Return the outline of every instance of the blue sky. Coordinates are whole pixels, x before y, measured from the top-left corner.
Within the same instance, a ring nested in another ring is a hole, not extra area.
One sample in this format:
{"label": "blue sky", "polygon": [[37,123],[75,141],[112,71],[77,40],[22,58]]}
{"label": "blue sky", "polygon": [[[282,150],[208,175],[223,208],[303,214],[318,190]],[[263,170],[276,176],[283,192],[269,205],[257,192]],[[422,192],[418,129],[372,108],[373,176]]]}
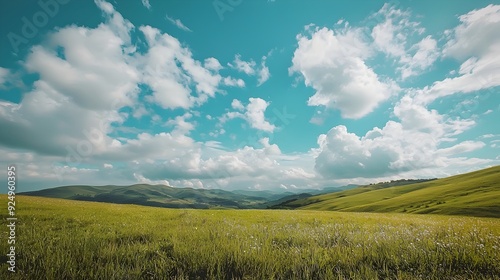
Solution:
{"label": "blue sky", "polygon": [[29,5],[19,2],[2,3],[0,41],[0,157],[3,165],[18,165],[20,188],[27,190],[73,184],[107,184],[158,183],[181,187],[235,189],[275,189],[290,190],[369,183],[394,179],[442,177],[500,164],[500,130],[497,121],[500,115],[500,4],[489,1],[343,1],[224,0],[208,1],[97,1],[41,0]]}

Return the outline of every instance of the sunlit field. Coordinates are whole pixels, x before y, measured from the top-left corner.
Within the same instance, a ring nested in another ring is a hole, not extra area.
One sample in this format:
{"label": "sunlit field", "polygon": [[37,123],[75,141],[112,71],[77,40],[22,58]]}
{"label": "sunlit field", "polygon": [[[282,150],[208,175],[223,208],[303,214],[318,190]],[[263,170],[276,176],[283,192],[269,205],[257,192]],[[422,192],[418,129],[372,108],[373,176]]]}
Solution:
{"label": "sunlit field", "polygon": [[500,279],[500,220],[491,218],[403,214],[380,214],[277,210],[179,210],[18,196],[18,222],[16,248],[17,258],[16,273],[8,273],[5,253],[7,249],[7,231],[4,226],[1,242],[2,260],[0,279],[6,279]]}

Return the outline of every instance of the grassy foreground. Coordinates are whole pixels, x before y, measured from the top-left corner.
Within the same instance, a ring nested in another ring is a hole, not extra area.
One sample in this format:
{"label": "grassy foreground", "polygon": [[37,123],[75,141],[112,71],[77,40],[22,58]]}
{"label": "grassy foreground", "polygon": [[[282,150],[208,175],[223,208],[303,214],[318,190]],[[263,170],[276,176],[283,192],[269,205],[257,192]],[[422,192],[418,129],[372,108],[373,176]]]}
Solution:
{"label": "grassy foreground", "polygon": [[[2,225],[0,279],[422,279],[500,279],[500,219],[410,214],[380,214],[277,210],[181,210],[18,196],[17,202],[18,225],[16,235],[17,273],[7,272],[6,256],[7,248],[7,227]],[[2,212],[4,224],[7,216]],[[0,200],[7,202],[4,194]]]}

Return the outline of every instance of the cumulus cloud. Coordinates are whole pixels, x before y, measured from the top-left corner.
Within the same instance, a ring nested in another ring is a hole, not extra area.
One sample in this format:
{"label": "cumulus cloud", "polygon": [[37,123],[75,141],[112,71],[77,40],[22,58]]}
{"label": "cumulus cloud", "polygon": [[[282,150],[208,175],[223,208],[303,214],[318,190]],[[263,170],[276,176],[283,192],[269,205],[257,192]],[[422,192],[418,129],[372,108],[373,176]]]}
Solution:
{"label": "cumulus cloud", "polygon": [[268,138],[259,139],[260,148],[246,146],[234,151],[227,151],[209,143],[201,146],[199,150],[193,150],[181,157],[171,157],[168,161],[151,163],[143,162],[137,165],[138,170],[133,172],[151,182],[168,179],[170,183],[176,186],[190,186],[208,188],[221,188],[230,189],[247,188],[271,189],[282,184],[290,187],[299,184],[304,187],[312,187],[314,183],[310,180],[316,177],[311,171],[307,171],[300,159],[293,161],[293,166],[289,166],[292,160],[281,154],[279,147],[275,144],[271,144]]}
{"label": "cumulus cloud", "polygon": [[425,28],[421,27],[419,22],[411,21],[411,12],[397,9],[389,4],[385,4],[379,11],[372,16],[373,18],[381,16],[385,19],[371,30],[371,34],[375,48],[389,56],[395,58],[400,66],[398,70],[400,71],[403,80],[411,76],[417,75],[431,66],[439,56],[439,52],[437,46],[437,41],[430,36],[423,38],[416,44],[411,43],[409,37],[421,35],[425,32]]}
{"label": "cumulus cloud", "polygon": [[206,58],[204,62],[204,66],[205,68],[210,70],[217,71],[221,70],[223,68],[219,61],[215,58],[213,57],[209,57],[211,58]]}
{"label": "cumulus cloud", "polygon": [[190,113],[185,113],[184,115],[175,117],[174,119],[171,119],[166,122],[166,125],[174,127],[173,134],[177,134],[184,135],[189,134],[189,132],[195,129],[195,125],[191,122],[187,121],[193,117],[194,116]]}
{"label": "cumulus cloud", "polygon": [[225,85],[229,86],[238,87],[242,88],[245,87],[245,82],[241,79],[237,79],[230,77],[224,77],[223,81],[221,82]]}
{"label": "cumulus cloud", "polygon": [[261,62],[259,66],[257,66],[257,63],[253,60],[246,61],[242,59],[240,54],[236,54],[233,63],[227,63],[232,68],[251,76],[257,75],[257,86],[260,86],[266,82],[271,76],[270,71],[266,64],[267,58],[272,54],[271,50],[267,55],[262,57]]}
{"label": "cumulus cloud", "polygon": [[[257,137],[255,141],[240,148],[230,149],[217,141],[201,142],[194,137],[200,115],[192,109],[202,105],[228,87],[245,87],[243,79],[220,75],[224,68],[215,57],[195,59],[190,49],[176,38],[151,26],[135,27],[108,2],[95,1],[106,21],[94,28],[71,26],[59,28],[48,34],[42,44],[33,47],[21,65],[36,78],[19,104],[0,100],[0,127],[7,132],[0,135],[0,162],[6,164],[16,162],[25,175],[24,183],[35,188],[67,184],[108,184],[111,177],[113,184],[128,184],[136,182],[161,183],[182,187],[283,189],[312,188],[349,183],[361,183],[396,176],[414,175],[430,177],[486,166],[493,161],[470,157],[470,153],[499,143],[486,137],[477,140],[459,141],[461,134],[475,125],[475,119],[452,118],[428,107],[429,103],[441,96],[496,86],[497,51],[498,9],[494,4],[462,16],[460,26],[449,31],[443,53],[445,57],[457,60],[463,65],[456,71],[457,77],[438,82],[427,88],[411,90],[396,103],[390,120],[381,128],[376,127],[365,133],[354,133],[344,126],[336,126],[318,137],[318,147],[305,153],[285,153],[271,137]],[[414,45],[399,39],[395,18],[407,16],[403,12],[387,8],[387,13],[403,13],[389,16],[376,32],[378,48],[370,40],[371,32],[348,26],[340,30],[308,26],[308,33],[299,35],[290,72],[299,74],[315,92],[308,105],[337,109],[344,117],[356,119],[367,115],[398,90],[394,82],[376,74],[367,63],[378,51],[397,59],[401,74],[409,77],[431,67],[437,47],[433,38],[425,35]],[[229,110],[219,118],[217,129],[207,134],[213,137],[227,134],[233,141],[237,138],[233,132],[227,132],[220,124],[235,118],[242,119],[259,132],[275,132],[276,126],[265,115],[270,102],[260,98],[250,98],[242,101],[234,99]],[[268,53],[261,61],[247,60],[237,55],[229,67],[256,78],[258,86],[267,81],[271,75],[267,66]],[[139,118],[147,116],[161,129],[154,132],[127,126],[132,117]],[[8,83],[12,72],[0,67],[0,87]],[[474,33],[489,44],[480,44],[470,39]],[[319,109],[321,119],[311,120],[321,124],[328,112]],[[392,35],[385,47],[382,38]],[[482,37],[481,29],[488,30],[488,37]],[[165,115],[155,109],[170,112]],[[217,119],[206,114],[206,119]]]}
{"label": "cumulus cloud", "polygon": [[362,30],[353,28],[347,28],[343,30],[333,30],[326,28],[317,28],[308,27],[309,34],[301,34],[297,36],[298,46],[294,53],[290,73],[299,73],[304,78],[306,86],[314,87],[315,94],[308,99],[308,106],[322,106],[339,110],[344,118],[358,119],[370,113],[382,102],[388,99],[394,92],[397,87],[392,81],[381,79],[364,61],[372,54],[369,45],[364,41]]}
{"label": "cumulus cloud", "polygon": [[[201,62],[193,59],[191,51],[181,45],[177,39],[165,33],[162,34],[160,30],[149,26],[141,26],[140,29],[145,36],[149,47],[148,52],[143,56],[139,57],[139,61],[143,67],[143,81],[153,90],[153,94],[150,98],[151,101],[156,102],[163,108],[189,108],[193,106],[203,104],[210,97],[214,97],[222,78],[217,72],[214,72],[213,67],[217,67],[216,61],[211,60],[208,63],[211,69],[204,68]],[[195,84],[194,89],[197,95],[192,94],[191,84]]]}
{"label": "cumulus cloud", "polygon": [[245,108],[241,102],[242,101],[236,100],[238,99],[233,99],[232,104],[231,102],[231,106],[234,110],[235,109],[239,111],[243,111]]}
{"label": "cumulus cloud", "polygon": [[270,139],[266,137],[261,139],[260,139],[259,143],[260,142],[264,148],[264,151],[266,155],[279,155],[281,154],[281,150],[279,149],[278,145],[274,144],[270,144],[269,140]]}
{"label": "cumulus cloud", "polygon": [[498,37],[499,32],[498,28],[500,24],[500,5],[495,5],[491,4],[484,8],[473,10],[459,17],[461,24],[454,28],[445,32],[450,36],[450,40],[447,42],[443,52],[446,56],[450,56],[459,59],[466,59],[473,56],[477,58],[498,50],[498,45],[500,40]]}
{"label": "cumulus cloud", "polygon": [[[190,108],[204,103],[209,97],[214,97],[224,77],[217,73],[220,65],[216,59],[210,58],[203,63],[210,67],[204,68],[202,63],[193,59],[189,48],[181,46],[177,39],[154,28],[145,25],[139,28],[146,38],[147,48],[145,54],[138,52],[131,41],[130,33],[135,27],[118,13],[110,3],[96,0],[96,4],[101,10],[106,21],[95,28],[78,27],[74,25],[58,29],[48,35],[44,43],[33,47],[23,63],[27,70],[38,75],[39,79],[34,82],[31,91],[25,93],[20,104],[5,102],[0,103],[0,127],[9,129],[12,133],[0,135],[0,144],[9,147],[36,151],[40,153],[64,155],[68,153],[68,147],[74,149],[86,139],[93,138],[92,154],[99,154],[120,142],[109,135],[114,131],[114,126],[124,123],[129,115],[139,117],[149,112],[146,108],[135,105],[145,102],[139,99],[139,83],[152,89],[152,94],[146,94],[144,98],[164,108]],[[132,108],[132,114],[120,112],[120,108]],[[237,87],[241,82],[235,81]]]}
{"label": "cumulus cloud", "polygon": [[[406,96],[394,107],[394,113],[400,121],[388,121],[383,128],[376,127],[361,136],[348,132],[347,128],[341,125],[333,128],[326,134],[322,134],[318,138],[319,149],[315,164],[315,168],[319,173],[328,178],[353,178],[360,177],[371,178],[387,176],[431,168],[446,168],[450,165],[464,164],[464,160],[455,157],[459,154],[483,148],[484,143],[477,141],[467,141],[458,143],[450,147],[442,147],[450,141],[457,141],[453,137],[462,133],[475,125],[474,120],[448,118],[434,110],[430,110],[417,103],[410,96]],[[467,162],[472,166],[477,162],[472,159]]]}
{"label": "cumulus cloud", "polygon": [[[0,102],[0,127],[11,132],[0,136],[2,162],[14,162],[27,173],[26,181],[37,188],[65,184],[107,184],[112,177],[115,184],[129,184],[135,182],[161,182],[177,186],[208,187],[230,187],[245,188],[253,186],[252,180],[260,178],[260,187],[271,188],[280,180],[288,184],[287,167],[279,164],[281,152],[278,146],[266,138],[257,143],[258,148],[247,146],[230,152],[215,144],[198,142],[189,136],[196,124],[194,111],[174,116],[164,122],[165,131],[149,133],[122,125],[132,116],[139,117],[150,113],[145,106],[147,101],[163,108],[190,108],[204,103],[209,98],[214,97],[220,86],[244,86],[243,80],[222,76],[217,72],[223,68],[216,58],[208,58],[201,62],[193,59],[190,49],[181,45],[177,39],[150,26],[141,26],[138,30],[145,38],[146,48],[144,53],[138,52],[129,34],[135,27],[114,10],[113,5],[99,0],[97,4],[107,21],[94,28],[70,26],[59,29],[50,34],[43,45],[35,46],[23,63],[27,70],[38,75],[39,79],[34,82],[31,91],[25,93],[21,103]],[[271,130],[275,127],[265,119],[264,113],[269,103],[261,99],[251,98],[246,105],[233,103],[238,112],[256,129]],[[151,89],[139,97],[139,84]],[[150,118],[160,123],[161,117],[155,115]],[[119,137],[119,132],[126,132],[129,137]],[[221,127],[218,134],[226,133]]]}
{"label": "cumulus cloud", "polygon": [[[125,52],[125,47],[130,39],[128,33],[132,25],[115,11],[112,5],[106,2],[95,1],[109,23],[100,25],[94,29],[72,26],[62,28],[49,35],[46,45],[33,47],[24,64],[28,71],[39,74],[39,78],[32,86],[33,90],[25,94],[20,104],[5,102],[0,105],[0,127],[9,129],[12,133],[0,135],[0,143],[8,147],[37,151],[42,154],[61,155],[69,153],[68,149],[80,147],[82,139],[98,138],[92,147],[93,152],[102,150],[113,141],[107,135],[111,130],[111,123],[122,123],[126,117],[116,111],[123,106],[132,106],[137,97],[138,90],[137,86],[140,76],[136,68],[132,66]],[[90,131],[99,131],[99,137],[94,137]],[[57,49],[63,49],[63,57],[58,54]]]}
{"label": "cumulus cloud", "polygon": [[458,71],[458,76],[444,79],[445,80],[435,82],[432,86],[422,89],[417,95],[418,100],[423,103],[430,103],[439,98],[458,93],[470,93],[499,86],[500,84],[500,57],[500,5],[490,5],[484,8],[472,11],[459,17],[461,24],[455,28],[447,31],[448,36],[448,40],[443,50],[443,55],[447,58],[456,59],[462,63]]}
{"label": "cumulus cloud", "polygon": [[270,103],[260,98],[249,98],[249,103],[245,106],[238,100],[233,100],[231,106],[238,111],[227,112],[222,116],[219,119],[222,124],[229,120],[236,118],[240,118],[246,120],[251,127],[258,130],[269,132],[273,132],[276,127],[265,119],[265,112]]}
{"label": "cumulus cloud", "polygon": [[255,73],[255,69],[256,65],[255,61],[251,60],[249,61],[245,61],[241,59],[241,55],[236,53],[233,64],[228,64],[232,67],[239,71],[244,73],[248,75],[254,75]]}

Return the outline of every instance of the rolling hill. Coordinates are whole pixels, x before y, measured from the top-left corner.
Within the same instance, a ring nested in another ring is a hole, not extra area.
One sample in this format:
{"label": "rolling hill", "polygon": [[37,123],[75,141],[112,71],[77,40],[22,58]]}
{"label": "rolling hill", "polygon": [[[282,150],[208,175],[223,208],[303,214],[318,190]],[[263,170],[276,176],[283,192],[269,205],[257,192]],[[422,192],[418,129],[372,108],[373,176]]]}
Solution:
{"label": "rolling hill", "polygon": [[72,186],[67,186],[22,193],[21,194],[25,195],[88,201],[117,203],[122,204],[136,204],[141,205],[174,208],[190,208],[203,209],[216,207],[233,208],[264,208],[269,201],[262,197],[239,194],[222,190],[212,190],[185,188],[175,188],[170,186],[160,185],[137,184],[129,186],[117,186],[113,185],[101,186],[88,186],[84,185]]}
{"label": "rolling hill", "polygon": [[273,208],[292,209],[323,210],[358,212],[398,212],[428,214],[427,213],[492,217],[500,217],[500,166],[490,168],[446,178],[395,186],[391,186],[390,183],[369,185],[345,191],[308,197],[285,202],[273,206]]}
{"label": "rolling hill", "polygon": [[87,201],[104,202],[174,208],[186,208],[205,209],[209,208],[260,209],[296,209],[362,212],[386,212],[447,214],[492,217],[500,217],[500,166],[440,179],[420,180],[400,180],[357,187],[353,185],[336,188],[329,188],[322,190],[311,190],[299,193],[287,192],[280,193],[268,191],[230,191],[211,189],[176,188],[171,186],[159,185],[138,184],[129,186],[87,186],[83,185],[67,186],[22,193],[26,195]]}
{"label": "rolling hill", "polygon": [[302,198],[316,194],[329,193],[357,187],[354,185],[350,185],[336,188],[334,187],[329,187],[323,190],[311,190],[277,191],[255,190],[240,190],[228,191],[217,189],[205,189],[179,188],[163,185],[136,184],[128,186],[119,186],[113,185],[99,186],[79,185],[65,186],[28,192],[20,193],[25,195],[87,201],[116,203],[121,204],[135,204],[140,205],[173,208],[187,208],[204,209],[211,208],[262,209],[291,200]]}

